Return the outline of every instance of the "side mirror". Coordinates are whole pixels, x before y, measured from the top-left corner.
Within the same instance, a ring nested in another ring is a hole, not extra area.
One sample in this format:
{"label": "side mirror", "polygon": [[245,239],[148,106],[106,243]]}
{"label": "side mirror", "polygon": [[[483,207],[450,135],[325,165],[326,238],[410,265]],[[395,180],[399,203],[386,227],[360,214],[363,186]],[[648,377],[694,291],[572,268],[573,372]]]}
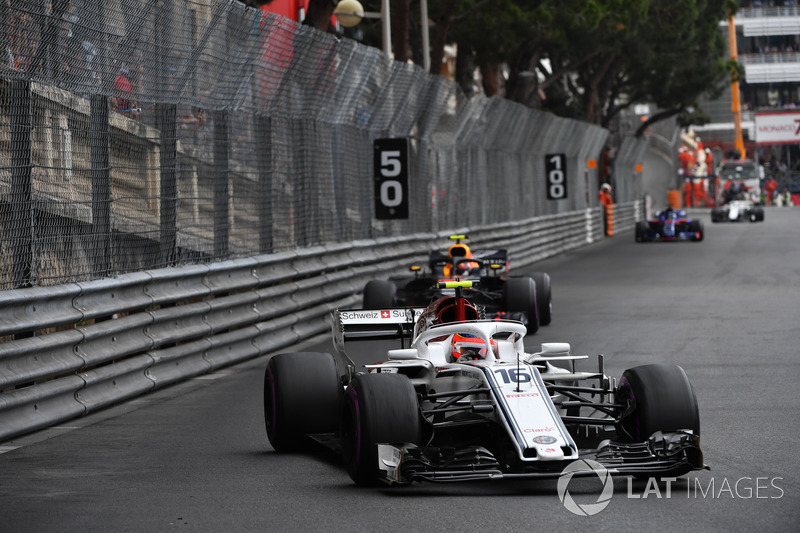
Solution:
{"label": "side mirror", "polygon": [[388,351],[388,356],[390,360],[412,360],[418,358],[418,351],[415,349],[395,349]]}

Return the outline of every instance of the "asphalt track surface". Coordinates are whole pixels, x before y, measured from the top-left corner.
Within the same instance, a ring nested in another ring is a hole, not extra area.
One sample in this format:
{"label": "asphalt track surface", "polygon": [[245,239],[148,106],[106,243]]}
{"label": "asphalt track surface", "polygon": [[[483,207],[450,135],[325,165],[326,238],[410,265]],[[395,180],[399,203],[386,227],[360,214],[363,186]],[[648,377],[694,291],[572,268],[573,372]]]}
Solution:
{"label": "asphalt track surface", "polygon": [[[659,361],[682,364],[692,381],[700,404],[702,444],[710,471],[695,472],[667,486],[617,477],[608,506],[595,516],[575,516],[560,502],[555,481],[506,481],[448,484],[420,484],[399,488],[357,488],[351,482],[335,454],[319,449],[280,456],[269,447],[263,424],[262,392],[265,357],[156,392],[117,407],[0,445],[0,532],[238,531],[644,531],[656,529],[710,531],[797,531],[800,520],[800,462],[798,400],[800,365],[800,208],[768,209],[765,223],[711,224],[705,212],[706,239],[701,242],[634,244],[633,234],[620,235],[534,265],[552,276],[554,323],[525,339],[530,352],[542,341],[570,341],[574,353],[606,356],[606,372],[617,377],[628,367]],[[597,503],[601,490],[599,478],[573,479],[567,489],[577,504]],[[356,355],[360,363],[382,358],[373,345]],[[311,350],[331,350],[328,344],[312,346]]]}

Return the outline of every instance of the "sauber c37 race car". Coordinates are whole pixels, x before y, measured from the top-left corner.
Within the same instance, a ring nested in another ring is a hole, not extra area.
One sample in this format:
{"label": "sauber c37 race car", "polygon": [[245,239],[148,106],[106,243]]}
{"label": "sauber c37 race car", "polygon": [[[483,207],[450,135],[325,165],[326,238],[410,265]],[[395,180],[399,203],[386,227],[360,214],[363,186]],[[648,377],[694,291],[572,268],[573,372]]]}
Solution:
{"label": "sauber c37 race car", "polygon": [[363,307],[367,309],[402,307],[425,307],[436,298],[453,295],[452,289],[439,289],[437,282],[457,279],[476,281],[475,285],[467,290],[467,297],[474,303],[484,307],[486,318],[505,318],[522,321],[528,327],[528,333],[534,334],[541,325],[550,325],[552,318],[551,285],[549,274],[535,271],[531,276],[508,277],[509,263],[506,249],[472,251],[463,241],[469,237],[465,235],[453,235],[449,238],[456,242],[445,252],[435,250],[430,253],[427,272],[418,265],[411,266],[411,275],[396,276],[386,280],[373,280],[367,283],[364,290]]}
{"label": "sauber c37 race car", "polygon": [[711,220],[713,223],[720,222],[738,222],[746,220],[752,222],[764,222],[764,211],[763,207],[754,205],[752,201],[746,200],[735,200],[721,206],[712,208],[711,213]]}
{"label": "sauber c37 race car", "polygon": [[[479,319],[481,311],[462,297],[471,281],[446,283],[456,294],[440,298],[425,309],[341,310],[334,312],[333,333],[338,360],[328,353],[294,353],[274,355],[267,364],[264,387],[265,422],[269,441],[277,452],[296,452],[308,436],[341,451],[347,471],[355,484],[468,481],[508,478],[558,478],[567,466],[580,459],[595,460],[612,474],[651,477],[679,476],[705,467],[699,443],[700,426],[698,406],[691,383],[680,365],[652,364],[627,369],[618,381],[604,374],[602,354],[598,356],[597,372],[576,371],[575,362],[588,357],[572,355],[568,343],[544,343],[538,353],[526,353],[522,342],[527,330],[521,322]],[[382,360],[359,370],[345,352],[347,342],[368,339],[395,339],[400,347],[388,350]],[[569,468],[573,475],[596,475],[585,460]]]}
{"label": "sauber c37 race car", "polygon": [[681,240],[702,241],[704,236],[704,228],[701,220],[690,219],[685,210],[675,210],[668,208],[661,211],[657,211],[650,220],[637,222],[635,230],[635,242],[666,241],[677,241]]}

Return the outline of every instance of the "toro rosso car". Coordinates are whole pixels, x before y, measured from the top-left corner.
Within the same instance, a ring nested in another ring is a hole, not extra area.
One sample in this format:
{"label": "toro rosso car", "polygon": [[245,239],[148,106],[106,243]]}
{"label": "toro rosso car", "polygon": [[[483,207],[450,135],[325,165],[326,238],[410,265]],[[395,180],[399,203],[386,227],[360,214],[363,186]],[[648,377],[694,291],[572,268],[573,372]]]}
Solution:
{"label": "toro rosso car", "polygon": [[535,333],[541,325],[549,325],[552,319],[551,284],[549,274],[535,271],[531,276],[508,277],[509,264],[507,250],[503,249],[477,251],[473,252],[463,241],[469,237],[462,235],[451,235],[450,240],[455,241],[446,252],[434,251],[429,255],[428,270],[424,271],[419,265],[410,266],[411,275],[393,277],[388,280],[371,280],[364,288],[363,307],[367,309],[402,307],[424,307],[438,297],[454,295],[452,289],[440,289],[436,282],[457,279],[477,282],[466,293],[471,301],[484,307],[487,318],[505,318],[522,321],[527,327],[529,333]]}
{"label": "toro rosso car", "polygon": [[711,213],[711,220],[713,223],[720,222],[738,222],[746,220],[752,222],[760,222],[764,220],[764,211],[763,207],[754,205],[752,201],[746,200],[735,200],[718,207],[712,208]]}
{"label": "toro rosso car", "polygon": [[[598,371],[576,371],[576,361],[589,357],[573,355],[568,343],[544,343],[540,352],[526,353],[523,344],[525,325],[515,321],[481,319],[481,310],[464,299],[463,292],[472,282],[446,282],[456,294],[440,298],[424,309],[342,310],[334,312],[333,333],[338,359],[327,353],[293,353],[273,356],[267,365],[264,388],[265,422],[269,441],[277,452],[296,452],[308,435],[341,451],[345,466],[354,483],[367,486],[378,482],[403,485],[418,481],[442,482],[510,478],[558,478],[568,465],[575,475],[597,475],[582,458],[598,462],[613,475],[632,475],[640,477],[679,476],[705,467],[699,443],[700,427],[698,407],[691,383],[680,365],[654,364],[627,369],[618,381],[604,374],[603,355],[598,356]],[[394,339],[399,345],[359,371],[346,353],[346,344],[362,339]]]}
{"label": "toro rosso car", "polygon": [[704,236],[704,228],[701,220],[690,219],[685,210],[675,210],[668,208],[662,211],[657,211],[650,220],[637,222],[635,232],[635,242],[668,241],[679,241],[683,240],[702,241]]}

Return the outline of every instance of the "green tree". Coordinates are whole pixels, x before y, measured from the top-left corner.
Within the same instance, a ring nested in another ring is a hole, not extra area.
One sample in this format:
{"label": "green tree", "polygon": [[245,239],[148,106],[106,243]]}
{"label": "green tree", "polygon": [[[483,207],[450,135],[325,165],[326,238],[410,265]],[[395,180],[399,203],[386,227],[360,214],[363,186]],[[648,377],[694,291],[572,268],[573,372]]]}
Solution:
{"label": "green tree", "polygon": [[542,39],[538,38],[549,24],[552,16],[546,2],[527,0],[520,1],[506,0],[463,0],[460,13],[454,16],[450,28],[450,36],[458,48],[458,66],[463,65],[468,71],[457,69],[457,77],[467,93],[472,82],[471,72],[473,65],[480,70],[483,80],[483,90],[489,97],[500,93],[499,72],[502,65],[509,65],[510,77],[506,85],[506,97],[526,104],[523,93],[532,86],[523,87],[522,79],[518,76],[520,72],[530,72],[530,65],[535,64],[542,51]]}
{"label": "green tree", "polygon": [[652,3],[651,14],[641,36],[651,36],[646,40],[649,46],[631,58],[625,65],[625,76],[620,78],[613,89],[628,96],[615,107],[610,105],[606,115],[613,116],[618,109],[635,102],[653,102],[661,110],[642,123],[636,135],[641,135],[652,123],[677,115],[684,124],[708,121],[706,116],[696,101],[704,93],[715,99],[731,82],[731,72],[735,76],[741,72],[741,66],[726,58],[726,44],[720,28],[720,21],[726,20],[729,12],[735,12],[739,5],[731,0],[712,0],[704,1],[682,0],[659,0]]}
{"label": "green tree", "polygon": [[454,20],[450,31],[459,46],[459,53],[470,53],[481,70],[507,65],[506,97],[532,107],[551,110],[559,114],[606,126],[622,110],[638,102],[654,103],[662,111],[642,125],[642,130],[654,122],[679,114],[688,119],[688,109],[697,109],[697,100],[703,93],[718,94],[729,82],[730,63],[724,57],[725,44],[718,25],[737,4],[732,0],[497,0],[473,11],[474,17]]}

